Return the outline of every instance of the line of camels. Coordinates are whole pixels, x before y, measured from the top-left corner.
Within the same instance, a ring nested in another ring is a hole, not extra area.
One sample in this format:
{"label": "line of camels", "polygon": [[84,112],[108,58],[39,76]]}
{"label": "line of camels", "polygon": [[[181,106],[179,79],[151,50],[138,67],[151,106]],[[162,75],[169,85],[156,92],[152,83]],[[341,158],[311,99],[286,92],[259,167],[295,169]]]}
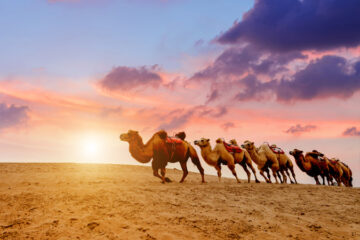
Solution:
{"label": "line of camels", "polygon": [[[256,148],[253,142],[246,140],[243,144],[239,145],[234,138],[228,144],[221,138],[217,139],[215,147],[211,148],[210,139],[202,138],[193,142],[200,148],[202,157],[207,164],[215,168],[218,175],[219,181],[221,181],[221,165],[227,165],[238,183],[242,182],[238,179],[234,164],[239,164],[247,174],[248,182],[250,182],[251,172],[247,169],[250,168],[254,176],[256,183],[260,183],[253,165],[255,163],[261,175],[267,183],[271,183],[270,169],[276,183],[287,183],[287,177],[292,184],[297,184],[292,162],[285,152],[275,145],[271,145],[265,143]],[[141,163],[147,163],[151,161],[154,176],[160,178],[162,183],[171,182],[169,178],[165,177],[167,164],[179,162],[181,166],[183,173],[180,183],[184,182],[185,179],[188,174],[187,163],[189,157],[198,169],[201,175],[201,181],[205,184],[204,171],[197,153],[195,149],[189,142],[185,140],[186,136],[185,132],[179,132],[173,137],[168,136],[167,132],[163,130],[157,132],[144,144],[142,138],[137,131],[130,130],[120,135],[120,140],[128,142],[130,155]],[[325,185],[325,178],[328,185],[335,185],[334,178],[338,186],[344,185],[348,187],[352,187],[352,171],[346,164],[335,158],[328,158],[316,150],[308,152],[304,155],[302,150],[294,149],[288,153],[293,156],[298,167],[309,176],[315,178],[316,184],[320,185],[319,176],[322,178],[322,184]]]}

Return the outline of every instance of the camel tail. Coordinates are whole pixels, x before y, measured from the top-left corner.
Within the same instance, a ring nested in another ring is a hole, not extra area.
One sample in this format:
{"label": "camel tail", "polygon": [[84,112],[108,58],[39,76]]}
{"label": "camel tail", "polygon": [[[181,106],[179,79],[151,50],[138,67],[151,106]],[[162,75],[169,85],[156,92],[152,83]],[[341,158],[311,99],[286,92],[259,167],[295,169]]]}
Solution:
{"label": "camel tail", "polygon": [[201,165],[200,160],[195,149],[192,145],[188,143],[189,147],[188,150],[188,154],[191,159],[192,163],[196,166],[201,174],[202,175],[204,175],[204,170],[202,166]]}

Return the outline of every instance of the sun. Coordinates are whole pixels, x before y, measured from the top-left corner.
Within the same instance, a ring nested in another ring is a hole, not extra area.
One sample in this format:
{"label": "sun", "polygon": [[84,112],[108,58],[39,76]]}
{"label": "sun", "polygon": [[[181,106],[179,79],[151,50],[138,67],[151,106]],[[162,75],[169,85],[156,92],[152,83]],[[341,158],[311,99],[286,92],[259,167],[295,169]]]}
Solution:
{"label": "sun", "polygon": [[93,159],[99,156],[100,150],[100,144],[98,140],[94,138],[90,138],[92,139],[87,139],[83,140],[82,145],[82,152],[85,157]]}

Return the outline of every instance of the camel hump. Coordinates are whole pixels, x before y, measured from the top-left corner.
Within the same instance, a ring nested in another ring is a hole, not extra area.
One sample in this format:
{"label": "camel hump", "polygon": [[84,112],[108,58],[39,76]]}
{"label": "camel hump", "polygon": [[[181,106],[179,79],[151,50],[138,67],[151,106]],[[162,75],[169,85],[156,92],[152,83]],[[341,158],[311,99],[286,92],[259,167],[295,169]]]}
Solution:
{"label": "camel hump", "polygon": [[163,130],[161,130],[157,132],[157,135],[162,139],[166,139],[168,136],[167,132]]}
{"label": "camel hump", "polygon": [[175,137],[176,137],[182,140],[185,140],[186,136],[185,132],[183,131],[181,132],[180,132],[176,134],[175,133]]}

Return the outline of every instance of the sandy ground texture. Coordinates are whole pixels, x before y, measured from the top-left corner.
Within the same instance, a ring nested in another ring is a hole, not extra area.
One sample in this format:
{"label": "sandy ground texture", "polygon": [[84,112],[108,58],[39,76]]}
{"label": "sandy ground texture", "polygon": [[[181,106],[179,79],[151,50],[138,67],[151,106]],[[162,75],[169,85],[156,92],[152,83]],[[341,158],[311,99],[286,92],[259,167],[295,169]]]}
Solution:
{"label": "sandy ground texture", "polygon": [[236,184],[234,179],[224,179],[220,184],[215,176],[206,176],[207,184],[201,184],[199,174],[190,173],[185,183],[181,184],[177,182],[181,177],[181,170],[168,170],[167,175],[176,182],[163,185],[153,176],[150,167],[115,165],[81,164],[0,164],[0,239],[146,239],[150,240],[191,239],[360,239],[360,188],[354,188],[302,185],[287,185],[244,183]]}

